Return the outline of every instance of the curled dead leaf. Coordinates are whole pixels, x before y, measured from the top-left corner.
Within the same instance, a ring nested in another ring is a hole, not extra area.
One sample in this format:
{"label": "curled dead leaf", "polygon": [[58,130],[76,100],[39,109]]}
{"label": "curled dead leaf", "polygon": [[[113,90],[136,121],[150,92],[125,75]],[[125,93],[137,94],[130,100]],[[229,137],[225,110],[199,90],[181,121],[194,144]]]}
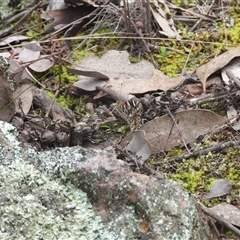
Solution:
{"label": "curled dead leaf", "polygon": [[33,84],[23,84],[15,90],[13,94],[15,101],[15,107],[17,112],[22,113],[22,111],[25,115],[28,114],[29,111],[32,105],[33,98],[32,85]]}
{"label": "curled dead leaf", "polygon": [[203,90],[205,93],[206,89],[206,82],[209,77],[214,73],[220,70],[225,66],[233,59],[236,57],[239,57],[240,47],[237,47],[233,49],[225,52],[217,57],[208,62],[208,63],[201,66],[196,70],[196,73],[203,85]]}
{"label": "curled dead leaf", "polygon": [[141,130],[137,130],[133,132],[133,137],[130,142],[127,146],[127,150],[131,152],[136,154],[137,158],[139,158],[139,160],[143,162],[150,156],[152,151],[149,143],[146,138],[146,135],[145,131]]}

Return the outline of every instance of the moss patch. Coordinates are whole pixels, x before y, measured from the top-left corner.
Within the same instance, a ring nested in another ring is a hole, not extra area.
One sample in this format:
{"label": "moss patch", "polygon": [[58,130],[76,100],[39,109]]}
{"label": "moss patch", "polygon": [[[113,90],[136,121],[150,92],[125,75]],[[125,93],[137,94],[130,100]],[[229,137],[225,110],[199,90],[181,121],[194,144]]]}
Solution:
{"label": "moss patch", "polygon": [[[229,148],[219,153],[212,153],[210,152],[197,158],[184,159],[181,161],[176,161],[166,160],[167,163],[158,166],[158,169],[167,172],[168,177],[180,183],[187,191],[196,195],[201,199],[206,194],[210,191],[211,185],[218,179],[223,179],[230,180],[232,184],[233,188],[230,194],[223,197],[205,201],[205,204],[210,205],[217,202],[227,202],[235,205],[240,206],[239,196],[240,182],[240,167],[239,163],[240,155],[240,150],[236,148]],[[178,151],[176,150],[171,152],[170,156],[177,156]],[[200,147],[206,147],[206,146],[210,144],[210,140],[208,140],[206,145]]]}

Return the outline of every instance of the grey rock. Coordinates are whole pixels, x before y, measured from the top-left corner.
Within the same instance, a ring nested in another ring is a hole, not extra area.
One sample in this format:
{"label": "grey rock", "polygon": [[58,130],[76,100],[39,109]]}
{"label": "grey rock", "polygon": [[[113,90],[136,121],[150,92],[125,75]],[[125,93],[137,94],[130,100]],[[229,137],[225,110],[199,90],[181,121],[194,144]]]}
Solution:
{"label": "grey rock", "polygon": [[[9,228],[9,232],[13,230],[10,222],[14,220],[7,210],[11,205],[15,212],[16,204],[3,199],[15,198],[17,202],[22,202],[21,208],[29,211],[25,221],[35,223],[31,228],[32,235],[39,230],[40,237],[50,233],[40,228],[47,223],[39,223],[40,219],[35,220],[36,208],[29,207],[36,203],[40,210],[36,213],[52,225],[51,226],[59,237],[55,239],[71,239],[67,238],[61,238],[61,230],[65,237],[69,234],[72,239],[116,239],[120,240],[141,239],[162,240],[166,239],[187,240],[210,239],[210,233],[206,218],[199,208],[196,200],[185,192],[177,183],[167,179],[157,179],[132,172],[125,162],[117,159],[113,149],[109,148],[104,150],[86,149],[81,147],[63,148],[58,148],[51,151],[39,152],[17,140],[17,132],[12,126],[6,123],[0,122],[0,178],[3,179],[2,172],[12,169],[4,179],[7,188],[0,188],[0,206],[5,218],[4,226],[0,219],[0,225],[5,229]],[[18,231],[14,236],[20,238],[22,231]],[[6,234],[1,227],[0,234]],[[50,216],[46,217],[47,212],[51,212]],[[31,205],[27,204],[26,199],[30,201]],[[37,239],[33,237],[21,239]],[[17,177],[12,181],[12,175]],[[13,185],[17,178],[18,183]],[[65,219],[60,217],[65,214]],[[61,223],[64,227],[60,230]],[[92,203],[90,207],[88,200]],[[82,227],[83,222],[87,223]],[[54,239],[45,237],[44,239]]]}

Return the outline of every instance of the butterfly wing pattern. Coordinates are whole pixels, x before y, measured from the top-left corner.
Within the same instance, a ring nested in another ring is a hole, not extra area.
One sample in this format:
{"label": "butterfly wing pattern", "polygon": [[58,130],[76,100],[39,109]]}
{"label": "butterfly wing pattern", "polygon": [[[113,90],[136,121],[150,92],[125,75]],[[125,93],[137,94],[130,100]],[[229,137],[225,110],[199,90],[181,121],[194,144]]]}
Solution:
{"label": "butterfly wing pattern", "polygon": [[120,94],[116,92],[112,89],[97,86],[96,89],[99,90],[103,91],[108,94],[114,99],[116,100],[116,106],[113,111],[114,116],[118,119],[122,120],[128,124],[132,132],[133,131],[137,129],[141,126],[142,122],[143,106],[140,100],[134,96],[132,95],[123,94],[123,93]]}
{"label": "butterfly wing pattern", "polygon": [[137,129],[141,126],[142,119],[143,107],[141,103],[138,98],[134,97],[129,100],[126,101],[118,100],[117,99],[115,112],[117,112],[118,113],[114,115],[117,117],[116,115],[117,115],[127,123],[132,131],[136,130]]}

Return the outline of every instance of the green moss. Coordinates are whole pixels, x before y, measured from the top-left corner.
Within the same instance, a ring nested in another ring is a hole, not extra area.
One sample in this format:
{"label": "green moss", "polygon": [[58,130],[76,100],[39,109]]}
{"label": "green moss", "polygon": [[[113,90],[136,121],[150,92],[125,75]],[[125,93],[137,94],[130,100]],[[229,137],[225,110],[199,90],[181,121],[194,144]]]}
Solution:
{"label": "green moss", "polygon": [[[226,28],[224,32],[226,33],[226,37],[227,37],[229,43],[236,45],[238,45],[240,42],[240,38],[239,40],[240,34],[240,16],[239,18],[240,8],[238,7],[233,7],[231,10],[231,15],[230,15],[234,20],[234,25],[229,28]],[[228,22],[227,24],[229,24]]]}
{"label": "green moss", "polygon": [[130,55],[129,60],[132,64],[138,63],[139,62],[139,58],[135,56],[131,56]]}
{"label": "green moss", "polygon": [[183,154],[183,150],[181,149],[175,149],[171,150],[168,154],[168,157],[175,157]]}
{"label": "green moss", "polygon": [[203,182],[202,177],[204,173],[204,171],[200,170],[196,171],[194,168],[190,168],[187,172],[177,173],[171,174],[170,177],[174,180],[178,182],[187,190],[192,193],[195,193],[197,189],[201,186],[202,186]]}
{"label": "green moss", "polygon": [[54,75],[56,80],[60,83],[63,84],[72,84],[77,81],[78,81],[78,77],[75,75],[69,73],[66,66],[65,66],[61,64],[56,64],[49,70],[49,74]]}
{"label": "green moss", "polygon": [[[234,47],[240,43],[240,19],[239,15],[240,9],[239,7],[233,7],[231,10],[231,18],[233,18],[235,22],[233,26],[229,28],[224,25],[221,21],[213,23],[213,25],[218,32],[218,37],[214,37],[215,32],[206,31],[196,32],[189,32],[188,26],[181,23],[178,24],[178,31],[183,41],[184,42],[180,42],[171,40],[158,41],[159,49],[154,51],[154,57],[160,67],[160,70],[170,77],[175,77],[182,72],[183,68],[186,67],[185,71],[190,71],[195,69],[199,66],[209,61],[209,57],[212,58],[220,54],[225,51],[230,49]],[[186,2],[175,0],[174,4],[183,6],[188,6],[196,2]],[[226,44],[225,37],[227,37],[228,43],[228,49],[226,49]]]}
{"label": "green moss", "polygon": [[77,48],[77,44],[74,45],[73,43],[73,48],[74,50],[71,55],[72,58],[74,62],[78,62],[82,60],[84,58],[92,54],[92,52],[86,49],[79,49]]}
{"label": "green moss", "polygon": [[177,6],[180,7],[185,7],[183,6],[188,7],[192,7],[196,5],[196,2],[195,1],[191,1],[183,0],[185,1],[179,0],[172,0],[172,3]]}
{"label": "green moss", "polygon": [[236,236],[233,232],[229,231],[228,232],[227,230],[226,235],[232,239],[236,238]]}
{"label": "green moss", "polygon": [[[188,192],[193,193],[201,198],[209,192],[213,183],[219,179],[223,179],[230,180],[232,184],[233,188],[229,195],[205,201],[204,202],[207,206],[211,206],[217,203],[224,202],[240,205],[239,199],[240,177],[240,167],[239,162],[240,150],[237,148],[228,148],[223,151],[216,153],[209,152],[205,155],[203,155],[195,159],[193,158],[188,159],[176,162],[168,161],[168,159],[163,163],[169,162],[166,164],[162,164],[157,167],[159,171],[166,172],[168,177],[180,183]],[[214,141],[215,137],[206,139],[204,143],[198,147],[202,149],[208,146]],[[169,153],[168,157],[173,155],[179,152],[174,150]],[[217,138],[219,142],[223,137],[218,138]]]}

